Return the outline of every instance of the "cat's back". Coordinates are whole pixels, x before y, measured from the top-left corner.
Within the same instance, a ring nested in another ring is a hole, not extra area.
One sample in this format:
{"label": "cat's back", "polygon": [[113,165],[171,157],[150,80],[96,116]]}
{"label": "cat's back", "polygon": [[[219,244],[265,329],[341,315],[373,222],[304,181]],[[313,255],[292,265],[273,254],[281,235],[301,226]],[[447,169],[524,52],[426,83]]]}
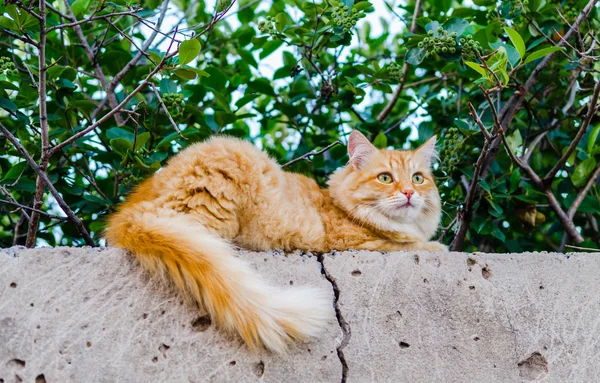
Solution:
{"label": "cat's back", "polygon": [[174,180],[200,176],[223,179],[225,181],[232,181],[240,183],[246,183],[248,179],[280,170],[276,162],[251,143],[237,138],[224,136],[217,136],[190,146],[169,160],[168,164],[158,173],[159,179],[170,183]]}

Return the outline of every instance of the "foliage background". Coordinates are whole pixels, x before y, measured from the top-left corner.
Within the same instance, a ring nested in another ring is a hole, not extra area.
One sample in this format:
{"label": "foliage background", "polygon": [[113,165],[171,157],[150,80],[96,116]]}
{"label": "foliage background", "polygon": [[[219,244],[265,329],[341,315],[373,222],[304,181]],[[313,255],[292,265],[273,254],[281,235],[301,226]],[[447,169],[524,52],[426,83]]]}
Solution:
{"label": "foliage background", "polygon": [[80,245],[99,244],[104,218],[137,182],[151,175],[182,148],[216,134],[228,134],[253,141],[293,171],[309,174],[323,185],[328,174],[348,161],[343,143],[351,129],[360,129],[380,147],[412,148],[437,133],[442,159],[436,170],[445,211],[439,238],[457,250],[506,252],[564,250],[567,245],[598,249],[600,125],[597,109],[600,73],[599,10],[595,0],[474,0],[392,1],[252,0],[207,2],[199,0],[112,0],[52,0],[46,1],[4,0],[0,10],[0,247],[16,244]]}

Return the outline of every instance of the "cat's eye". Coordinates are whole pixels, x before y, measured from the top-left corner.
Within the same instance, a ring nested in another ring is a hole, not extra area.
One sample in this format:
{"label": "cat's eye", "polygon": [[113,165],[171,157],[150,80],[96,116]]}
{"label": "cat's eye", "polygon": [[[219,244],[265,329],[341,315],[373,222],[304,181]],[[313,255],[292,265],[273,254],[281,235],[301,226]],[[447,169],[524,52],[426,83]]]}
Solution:
{"label": "cat's eye", "polygon": [[412,182],[415,184],[421,184],[424,182],[424,178],[422,174],[420,173],[415,173],[412,177]]}
{"label": "cat's eye", "polygon": [[384,184],[391,184],[393,180],[392,176],[388,173],[382,173],[377,176],[378,181]]}

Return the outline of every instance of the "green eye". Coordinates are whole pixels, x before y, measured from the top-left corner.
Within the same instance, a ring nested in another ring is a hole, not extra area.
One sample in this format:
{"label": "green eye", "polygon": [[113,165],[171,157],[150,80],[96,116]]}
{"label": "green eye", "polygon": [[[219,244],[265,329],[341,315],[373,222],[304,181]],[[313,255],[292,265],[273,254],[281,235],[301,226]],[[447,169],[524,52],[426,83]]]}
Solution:
{"label": "green eye", "polygon": [[382,173],[377,176],[378,181],[384,184],[391,184],[393,180],[392,176],[388,173]]}
{"label": "green eye", "polygon": [[424,178],[422,174],[420,173],[415,173],[412,177],[412,182],[415,184],[421,184],[424,182]]}

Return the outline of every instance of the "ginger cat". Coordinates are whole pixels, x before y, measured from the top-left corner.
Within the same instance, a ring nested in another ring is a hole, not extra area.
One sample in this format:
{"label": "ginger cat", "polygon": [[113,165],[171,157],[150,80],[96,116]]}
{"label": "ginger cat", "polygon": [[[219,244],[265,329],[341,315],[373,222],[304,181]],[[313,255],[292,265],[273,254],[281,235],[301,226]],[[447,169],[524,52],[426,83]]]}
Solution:
{"label": "ginger cat", "polygon": [[234,254],[233,244],[250,250],[261,251],[275,249],[323,252],[351,249],[378,250],[447,250],[443,244],[427,241],[435,232],[441,217],[440,199],[430,168],[435,154],[435,136],[415,151],[377,150],[359,131],[353,131],[349,138],[348,151],[351,163],[330,176],[328,189],[321,189],[314,180],[302,175],[283,171],[278,164],[250,143],[234,138],[218,137],[191,146],[170,160],[166,167],[138,186],[116,213],[110,217],[105,236],[110,245],[129,249],[146,269],[167,274],[182,292],[204,306],[214,322],[222,330],[239,333],[251,349],[261,345],[275,352],[283,352],[292,339],[301,340],[316,336],[325,325],[333,306],[328,293],[310,287],[276,288],[262,281],[256,273]]}

